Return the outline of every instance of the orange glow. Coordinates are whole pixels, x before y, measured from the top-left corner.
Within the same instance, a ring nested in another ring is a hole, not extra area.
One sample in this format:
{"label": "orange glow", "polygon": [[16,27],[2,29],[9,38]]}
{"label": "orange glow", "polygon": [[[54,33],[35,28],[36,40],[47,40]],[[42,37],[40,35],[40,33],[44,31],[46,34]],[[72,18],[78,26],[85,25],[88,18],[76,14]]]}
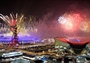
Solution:
{"label": "orange glow", "polygon": [[73,29],[73,25],[72,22],[67,22],[65,26],[66,29],[69,30]]}
{"label": "orange glow", "polygon": [[80,25],[80,29],[85,32],[90,32],[90,22],[88,21],[84,21],[86,22],[82,22]]}

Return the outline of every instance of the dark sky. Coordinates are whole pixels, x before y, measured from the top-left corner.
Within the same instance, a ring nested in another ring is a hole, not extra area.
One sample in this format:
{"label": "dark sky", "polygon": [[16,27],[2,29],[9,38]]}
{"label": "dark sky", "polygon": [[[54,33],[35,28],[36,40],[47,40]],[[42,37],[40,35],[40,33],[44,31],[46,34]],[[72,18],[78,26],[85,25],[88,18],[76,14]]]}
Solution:
{"label": "dark sky", "polygon": [[63,13],[70,9],[70,6],[75,5],[73,4],[80,6],[80,8],[89,8],[89,3],[90,5],[89,0],[0,0],[0,13],[4,14],[7,15],[5,14],[10,14],[11,12],[16,13],[24,13],[26,15],[30,15],[28,14],[33,15],[42,15],[48,12],[51,12],[52,11],[57,14],[59,13]]}

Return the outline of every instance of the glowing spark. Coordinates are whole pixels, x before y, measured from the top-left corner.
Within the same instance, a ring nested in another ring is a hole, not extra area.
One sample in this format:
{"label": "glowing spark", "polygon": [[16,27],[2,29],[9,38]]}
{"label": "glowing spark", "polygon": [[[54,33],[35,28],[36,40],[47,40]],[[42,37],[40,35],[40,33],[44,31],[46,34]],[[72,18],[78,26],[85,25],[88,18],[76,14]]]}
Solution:
{"label": "glowing spark", "polygon": [[69,30],[73,28],[73,24],[71,22],[67,22],[65,26],[66,29]]}
{"label": "glowing spark", "polygon": [[65,24],[67,20],[66,19],[65,17],[61,16],[60,18],[59,16],[58,22],[61,24]]}
{"label": "glowing spark", "polygon": [[90,32],[90,22],[88,21],[84,21],[86,22],[82,22],[80,25],[80,29],[85,32]]}

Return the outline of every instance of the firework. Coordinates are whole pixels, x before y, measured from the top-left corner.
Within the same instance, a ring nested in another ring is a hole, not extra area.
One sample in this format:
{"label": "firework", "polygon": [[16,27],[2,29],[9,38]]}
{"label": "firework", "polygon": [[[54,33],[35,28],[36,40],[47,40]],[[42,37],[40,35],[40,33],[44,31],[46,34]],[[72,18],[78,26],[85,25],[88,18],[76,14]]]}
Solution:
{"label": "firework", "polygon": [[80,23],[83,19],[80,15],[81,14],[73,13],[69,13],[71,14],[68,13],[64,14],[64,15],[59,17],[58,21],[61,25],[65,31],[70,31],[71,32],[76,31],[80,28],[78,28]]}
{"label": "firework", "polygon": [[85,21],[80,24],[80,29],[85,32],[90,32],[90,22],[89,21]]}

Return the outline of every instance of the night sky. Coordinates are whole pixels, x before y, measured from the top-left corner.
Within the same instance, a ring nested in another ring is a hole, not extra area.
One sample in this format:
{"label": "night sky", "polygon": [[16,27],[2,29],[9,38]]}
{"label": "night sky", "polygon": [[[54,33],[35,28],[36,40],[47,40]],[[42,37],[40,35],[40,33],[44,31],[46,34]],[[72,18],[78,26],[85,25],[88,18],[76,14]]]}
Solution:
{"label": "night sky", "polygon": [[70,12],[71,8],[74,9],[73,7],[76,7],[74,6],[75,4],[78,8],[82,9],[89,8],[89,6],[90,8],[89,3],[90,5],[89,0],[0,0],[0,13],[3,14],[7,15],[11,13],[11,12],[16,13],[25,13],[23,14],[28,15],[41,16],[49,12],[54,12],[55,16],[56,15],[62,14],[68,11],[69,10]]}

